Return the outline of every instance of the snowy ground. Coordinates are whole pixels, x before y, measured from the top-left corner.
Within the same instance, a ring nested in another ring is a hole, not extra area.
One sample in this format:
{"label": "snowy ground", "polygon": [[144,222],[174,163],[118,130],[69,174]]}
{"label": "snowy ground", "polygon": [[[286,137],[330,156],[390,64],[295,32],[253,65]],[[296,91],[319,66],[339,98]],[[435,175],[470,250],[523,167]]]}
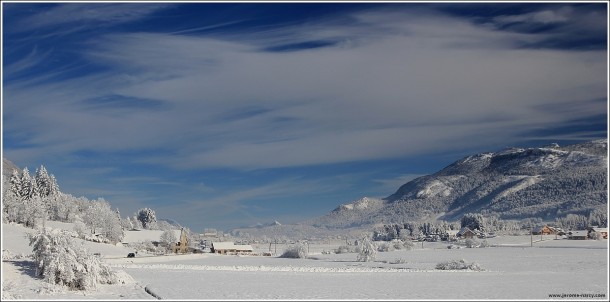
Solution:
{"label": "snowy ground", "polygon": [[[310,259],[291,259],[257,256],[228,256],[208,254],[175,255],[169,256],[125,258],[127,248],[87,242],[89,251],[102,253],[107,264],[117,270],[124,270],[136,280],[132,284],[101,286],[98,290],[84,293],[68,292],[51,287],[32,277],[32,266],[25,260],[3,262],[3,298],[38,299],[155,299],[145,289],[163,299],[179,300],[190,299],[254,299],[258,300],[277,299],[330,299],[334,300],[355,299],[406,300],[417,299],[536,299],[547,300],[550,294],[603,294],[607,296],[586,299],[606,300],[608,293],[608,241],[582,241],[554,240],[554,236],[534,237],[534,248],[530,247],[530,236],[512,236],[487,239],[493,247],[466,249],[447,249],[447,243],[417,243],[414,250],[378,253],[376,262],[356,262],[356,253],[336,254],[321,254],[320,251],[335,248],[330,244],[310,245]],[[21,237],[25,229],[14,225],[3,225],[3,248],[14,254],[31,252],[26,239]],[[484,271],[443,271],[434,269],[438,262],[460,259],[478,263]],[[260,251],[268,251],[269,244],[254,247]]]}

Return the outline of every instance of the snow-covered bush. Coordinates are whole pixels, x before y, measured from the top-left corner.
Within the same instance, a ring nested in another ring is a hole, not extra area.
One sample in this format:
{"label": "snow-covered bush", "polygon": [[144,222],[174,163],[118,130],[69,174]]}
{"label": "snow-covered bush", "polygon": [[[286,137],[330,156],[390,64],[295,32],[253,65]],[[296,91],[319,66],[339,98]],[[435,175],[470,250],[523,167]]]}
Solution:
{"label": "snow-covered bush", "polygon": [[162,248],[160,248],[156,246],[150,240],[146,240],[142,242],[138,242],[130,243],[129,246],[130,247],[137,251],[150,253],[155,254],[162,254],[166,251]]}
{"label": "snow-covered bush", "polygon": [[398,258],[393,261],[389,261],[389,264],[402,264],[407,263],[407,260],[400,258]]}
{"label": "snow-covered bush", "polygon": [[407,239],[405,240],[403,240],[402,244],[404,248],[408,250],[412,250],[415,246],[415,245],[412,240]]}
{"label": "snow-covered bush", "polygon": [[85,237],[83,239],[88,241],[100,243],[110,243],[110,240],[106,238],[102,235],[85,235]]}
{"label": "snow-covered bush", "polygon": [[118,282],[116,277],[109,267],[103,264],[95,256],[91,254],[83,247],[74,243],[69,235],[64,232],[56,231],[49,233],[43,229],[41,233],[30,235],[30,244],[33,248],[34,257],[37,264],[36,276],[42,276],[44,280],[52,284],[67,286],[68,288],[76,290],[86,290],[91,288],[95,288],[98,284],[113,284]]}
{"label": "snow-covered bush", "polygon": [[482,270],[479,264],[475,262],[471,263],[466,263],[466,261],[462,259],[461,260],[457,260],[447,261],[439,263],[436,265],[436,269],[441,270],[469,270],[480,271]]}
{"label": "snow-covered bush", "polygon": [[402,240],[394,239],[396,240],[392,240],[391,244],[392,248],[396,250],[400,250],[404,247],[403,244]]}
{"label": "snow-covered bush", "polygon": [[9,250],[3,249],[2,252],[2,261],[20,260],[25,259],[31,259],[33,258],[31,254],[28,255],[23,253],[15,254],[14,254]]}
{"label": "snow-covered bush", "polygon": [[386,252],[393,251],[394,249],[393,245],[392,245],[387,242],[381,242],[377,244],[377,251],[382,252]]}
{"label": "snow-covered bush", "polygon": [[73,229],[78,235],[78,237],[84,239],[87,234],[87,231],[86,226],[83,222],[79,220],[74,223]]}
{"label": "snow-covered bush", "polygon": [[367,262],[376,260],[375,259],[377,254],[377,249],[373,243],[368,237],[365,237],[361,240],[360,240],[358,245],[359,249],[358,255],[357,257],[357,261]]}
{"label": "snow-covered bush", "polygon": [[487,240],[483,240],[479,245],[478,247],[482,248],[486,248],[491,246],[490,245],[488,241]]}
{"label": "snow-covered bush", "polygon": [[471,238],[469,238],[465,240],[464,243],[467,248],[475,248],[479,246],[479,243],[475,240]]}
{"label": "snow-covered bush", "polygon": [[294,245],[287,248],[280,257],[283,258],[307,258],[308,254],[307,247],[303,244],[299,243],[299,244]]}
{"label": "snow-covered bush", "polygon": [[164,244],[167,251],[170,251],[172,243],[176,243],[178,240],[173,230],[172,229],[168,229],[163,232],[160,237],[160,241]]}
{"label": "snow-covered bush", "polygon": [[335,249],[335,253],[338,254],[348,253],[355,252],[353,247],[351,246],[346,245],[342,245]]}

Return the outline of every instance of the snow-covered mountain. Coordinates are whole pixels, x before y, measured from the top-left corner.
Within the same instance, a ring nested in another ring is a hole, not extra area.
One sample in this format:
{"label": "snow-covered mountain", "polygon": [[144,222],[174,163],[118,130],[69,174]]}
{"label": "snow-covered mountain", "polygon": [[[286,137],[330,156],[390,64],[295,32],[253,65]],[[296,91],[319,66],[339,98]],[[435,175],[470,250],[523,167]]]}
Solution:
{"label": "snow-covered mountain", "polygon": [[20,171],[20,170],[14,163],[9,160],[5,158],[3,158],[2,169],[2,174],[5,179],[10,179],[10,178],[15,170]]}
{"label": "snow-covered mountain", "polygon": [[538,217],[546,220],[564,216],[570,213],[587,214],[592,210],[606,207],[608,195],[607,186],[607,139],[602,139],[584,143],[562,147],[555,145],[539,148],[510,148],[497,152],[476,154],[459,160],[436,173],[415,179],[403,185],[393,194],[383,199],[364,198],[353,203],[342,205],[326,215],[312,220],[313,225],[331,227],[370,226],[380,223],[402,223],[427,218],[437,218],[447,220],[459,220],[466,212],[496,214],[505,219],[520,219],[530,217]]}
{"label": "snow-covered mountain", "polygon": [[8,186],[10,179],[13,174],[14,171],[21,171],[21,169],[14,164],[14,163],[9,160],[5,158],[3,158],[2,167],[2,185],[4,186]]}
{"label": "snow-covered mountain", "polygon": [[[463,158],[433,174],[417,178],[404,184],[393,194],[383,199],[365,198],[339,206],[328,214],[302,223],[301,228],[306,226],[326,230],[356,228],[368,228],[383,224],[411,222],[430,218],[451,221],[459,220],[465,213],[497,214],[503,219],[519,219],[534,217],[550,220],[572,213],[586,215],[594,209],[606,209],[608,196],[607,185],[608,152],[607,139],[603,139],[561,147],[556,144],[538,148],[510,148],[496,152],[481,153]],[[280,231],[275,227],[274,232]]]}
{"label": "snow-covered mountain", "polygon": [[168,224],[170,226],[175,229],[179,229],[182,228],[182,225],[178,222],[175,220],[166,218],[162,218],[157,221],[162,222],[164,222]]}
{"label": "snow-covered mountain", "polygon": [[273,226],[281,226],[282,224],[276,220],[272,221],[274,222],[264,223],[258,223],[254,226],[256,227],[260,227]]}

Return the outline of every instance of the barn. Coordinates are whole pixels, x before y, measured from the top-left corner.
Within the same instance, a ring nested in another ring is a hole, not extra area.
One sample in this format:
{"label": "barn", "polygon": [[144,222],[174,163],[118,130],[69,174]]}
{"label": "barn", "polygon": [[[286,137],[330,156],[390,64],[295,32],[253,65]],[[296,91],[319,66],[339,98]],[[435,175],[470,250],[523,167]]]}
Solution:
{"label": "barn", "polygon": [[573,240],[587,240],[588,238],[588,231],[586,230],[580,230],[576,231],[570,231],[567,233],[568,237],[568,239]]}
{"label": "barn", "polygon": [[235,245],[234,242],[213,242],[212,245],[211,249],[212,253],[223,254],[243,254],[252,253],[253,249],[251,245]]}

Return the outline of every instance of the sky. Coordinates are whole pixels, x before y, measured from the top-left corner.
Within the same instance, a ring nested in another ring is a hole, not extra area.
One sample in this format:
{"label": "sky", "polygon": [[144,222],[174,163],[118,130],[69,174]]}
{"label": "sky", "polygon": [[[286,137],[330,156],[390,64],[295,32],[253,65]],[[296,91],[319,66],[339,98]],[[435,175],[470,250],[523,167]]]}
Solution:
{"label": "sky", "polygon": [[607,137],[608,101],[607,3],[593,3],[183,3],[161,2],[139,3],[30,3],[2,2],[2,154],[18,166],[33,171],[42,164],[57,178],[61,191],[91,199],[104,198],[126,218],[145,206],[154,209],[158,218],[172,219],[197,232],[209,227],[223,230],[275,221],[285,224],[296,223],[325,214],[342,204],[366,197],[386,198],[411,179],[436,172],[464,156],[512,147],[531,147],[554,143],[563,145]]}

